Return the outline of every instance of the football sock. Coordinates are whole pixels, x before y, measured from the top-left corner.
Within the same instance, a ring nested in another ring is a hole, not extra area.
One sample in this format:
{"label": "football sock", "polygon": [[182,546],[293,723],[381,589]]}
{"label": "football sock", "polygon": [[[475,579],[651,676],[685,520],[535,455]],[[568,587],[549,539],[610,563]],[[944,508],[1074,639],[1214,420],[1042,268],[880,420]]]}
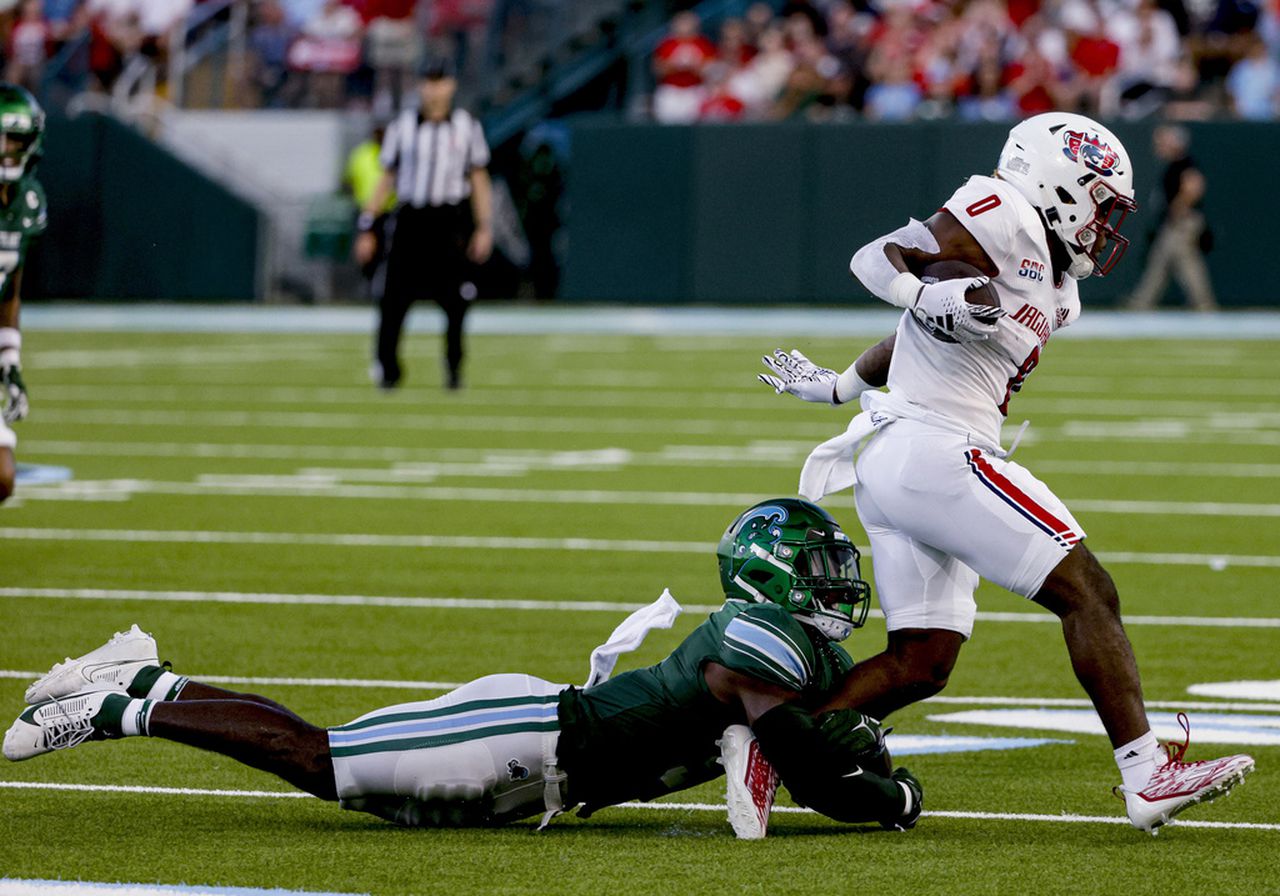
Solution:
{"label": "football sock", "polygon": [[910,814],[914,807],[914,797],[910,789],[905,782],[898,781],[899,785],[905,796],[905,807],[901,815],[904,817]]}
{"label": "football sock", "polygon": [[93,717],[92,722],[97,736],[109,738],[144,735],[148,734],[147,728],[154,701],[143,699],[133,699],[121,694],[112,694],[107,696],[97,714]]}
{"label": "football sock", "polygon": [[1114,751],[1116,762],[1122,776],[1124,789],[1135,792],[1140,791],[1150,780],[1156,769],[1159,744],[1153,732],[1149,731],[1142,736],[1120,747]]}
{"label": "football sock", "polygon": [[155,701],[148,699],[130,699],[128,703],[123,709],[121,720],[121,736],[149,736],[148,728],[150,717]]}
{"label": "football sock", "polygon": [[175,700],[188,682],[189,678],[172,673],[167,663],[162,666],[147,666],[137,673],[127,689],[128,694],[132,697],[146,698],[160,701]]}

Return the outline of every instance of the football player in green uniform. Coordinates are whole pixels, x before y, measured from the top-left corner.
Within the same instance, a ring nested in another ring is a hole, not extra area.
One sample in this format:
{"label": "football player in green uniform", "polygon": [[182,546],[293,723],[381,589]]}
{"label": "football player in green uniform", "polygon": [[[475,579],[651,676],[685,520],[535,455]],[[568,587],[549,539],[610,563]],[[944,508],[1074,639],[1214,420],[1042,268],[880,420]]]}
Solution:
{"label": "football player in green uniform", "polygon": [[20,368],[21,337],[19,323],[21,275],[32,238],[43,232],[46,225],[46,208],[44,192],[32,173],[40,153],[44,128],[44,114],[39,104],[26,89],[12,84],[0,83],[0,390],[0,502],[11,494],[14,486],[16,436],[8,425],[24,418],[28,412],[28,399]]}
{"label": "football player in green uniform", "polygon": [[751,778],[771,765],[796,801],[834,819],[907,829],[921,812],[921,785],[903,768],[891,772],[879,723],[849,709],[817,714],[853,663],[838,643],[864,622],[870,587],[859,577],[858,552],[829,513],[799,499],[777,499],[748,508],[730,525],[716,550],[726,602],[662,661],[580,689],[518,674],[488,675],[437,699],[386,707],[326,731],[263,697],[234,693],[176,675],[158,661],[155,641],[136,626],[83,657],[59,664],[26,691],[28,707],[4,736],[4,755],[13,761],[95,740],[147,734],[214,751],[269,772],[316,796],[409,825],[491,824],[544,813],[544,823],[563,808],[581,805],[586,812],[634,799],[648,799],[718,777],[723,739],[733,810],[735,789],[758,824],[751,836],[762,836],[774,783]]}

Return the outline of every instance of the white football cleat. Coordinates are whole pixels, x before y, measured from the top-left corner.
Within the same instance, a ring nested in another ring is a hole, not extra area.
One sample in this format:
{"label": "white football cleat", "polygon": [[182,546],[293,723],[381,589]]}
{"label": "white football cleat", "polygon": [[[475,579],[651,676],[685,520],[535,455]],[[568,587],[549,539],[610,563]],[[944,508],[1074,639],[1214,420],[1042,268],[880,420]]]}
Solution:
{"label": "white football cleat", "polygon": [[[91,738],[101,739],[106,736],[93,724],[108,699],[114,698],[118,701],[127,701],[129,697],[112,691],[99,691],[79,695],[63,700],[52,700],[26,709],[14,722],[5,734],[2,753],[8,760],[19,761],[57,750],[69,749]],[[116,715],[120,715],[123,705],[114,706]]]}
{"label": "white football cleat", "polygon": [[116,633],[106,644],[76,659],[68,658],[55,666],[25,691],[25,702],[33,705],[78,694],[100,691],[125,692],[136,674],[144,667],[160,665],[155,640],[135,624],[126,632]]}
{"label": "white football cleat", "polygon": [[739,839],[762,839],[766,836],[769,819],[779,782],[779,776],[760,750],[757,739],[746,725],[732,725],[726,729],[719,743],[721,750],[721,762],[725,768],[727,783],[726,799],[730,824]]}
{"label": "white football cleat", "polygon": [[1123,796],[1130,822],[1137,829],[1156,835],[1160,827],[1172,820],[1175,815],[1196,804],[1211,801],[1226,794],[1254,769],[1255,761],[1250,755],[1238,754],[1211,760],[1184,762],[1182,758],[1190,742],[1190,727],[1186,715],[1179,712],[1178,719],[1187,735],[1183,743],[1170,742],[1164,745],[1168,755],[1167,761],[1155,771],[1148,783],[1139,791],[1131,791],[1121,786],[1114,789],[1116,793]]}

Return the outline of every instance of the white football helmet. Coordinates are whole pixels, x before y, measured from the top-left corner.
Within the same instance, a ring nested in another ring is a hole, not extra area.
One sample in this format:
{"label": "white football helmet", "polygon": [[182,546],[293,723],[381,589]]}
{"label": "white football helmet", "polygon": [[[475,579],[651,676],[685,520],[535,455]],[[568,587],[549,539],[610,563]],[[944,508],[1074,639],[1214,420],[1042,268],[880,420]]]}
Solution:
{"label": "white football helmet", "polygon": [[1086,116],[1061,111],[1034,116],[1013,127],[999,158],[996,175],[1013,186],[1038,209],[1050,230],[1058,237],[1071,257],[1068,275],[1079,280],[1094,274],[1102,277],[1114,268],[1130,243],[1118,231],[1127,214],[1136,210],[1130,157],[1118,138],[1109,130]]}

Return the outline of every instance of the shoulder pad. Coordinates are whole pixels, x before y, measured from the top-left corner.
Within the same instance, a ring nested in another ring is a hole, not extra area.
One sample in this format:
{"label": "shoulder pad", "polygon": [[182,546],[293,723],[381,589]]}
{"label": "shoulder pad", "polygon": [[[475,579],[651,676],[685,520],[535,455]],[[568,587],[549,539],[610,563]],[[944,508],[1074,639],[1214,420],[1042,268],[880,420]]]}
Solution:
{"label": "shoulder pad", "polygon": [[723,631],[723,659],[728,667],[795,690],[802,690],[813,679],[814,659],[812,644],[798,621],[784,609],[773,604],[749,605],[734,616]]}

